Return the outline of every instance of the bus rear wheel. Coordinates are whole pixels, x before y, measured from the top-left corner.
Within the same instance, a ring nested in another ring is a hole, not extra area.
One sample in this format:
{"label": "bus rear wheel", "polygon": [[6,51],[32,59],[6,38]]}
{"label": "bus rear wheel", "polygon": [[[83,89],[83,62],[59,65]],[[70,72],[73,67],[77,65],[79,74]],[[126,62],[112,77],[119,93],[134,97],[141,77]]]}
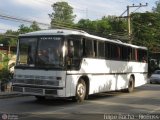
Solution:
{"label": "bus rear wheel", "polygon": [[86,84],[84,80],[82,79],[81,78],[78,82],[76,89],[76,94],[75,98],[76,102],[80,102],[84,101],[86,94]]}
{"label": "bus rear wheel", "polygon": [[131,76],[128,83],[128,87],[127,92],[129,93],[133,92],[134,88],[134,80],[132,76]]}

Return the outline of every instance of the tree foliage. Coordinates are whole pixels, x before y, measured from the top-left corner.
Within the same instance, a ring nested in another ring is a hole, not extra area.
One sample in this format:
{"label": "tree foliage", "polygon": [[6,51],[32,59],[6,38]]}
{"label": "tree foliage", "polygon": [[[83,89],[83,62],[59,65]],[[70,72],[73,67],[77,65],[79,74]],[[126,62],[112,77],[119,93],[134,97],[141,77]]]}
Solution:
{"label": "tree foliage", "polygon": [[156,3],[156,7],[153,7],[153,12],[160,13],[160,0],[156,1],[155,5]]}
{"label": "tree foliage", "polygon": [[40,27],[39,27],[37,22],[35,21],[33,21],[33,22],[30,26],[31,31],[36,31],[41,30]]}
{"label": "tree foliage", "polygon": [[0,35],[0,44],[3,44],[5,46],[12,45],[10,46],[15,46],[17,41],[17,38],[14,36],[18,36],[18,32],[17,31],[7,30],[5,34],[4,35]]}
{"label": "tree foliage", "polygon": [[50,15],[49,13],[49,16],[51,20],[51,28],[53,28],[57,25],[55,24],[65,24],[63,23],[68,24],[73,24],[74,20],[76,16],[77,15],[73,15],[73,8],[66,2],[57,2],[52,5],[53,11]]}
{"label": "tree foliage", "polygon": [[[68,28],[72,28],[86,31],[87,32],[95,35],[109,38],[114,39],[119,39],[123,41],[128,42],[127,27],[127,20],[125,19],[120,19],[115,16],[109,16],[100,18],[102,19],[96,20],[82,19],[77,22],[79,23],[74,24],[74,20],[76,16],[73,12],[73,8],[66,2],[57,2],[52,5],[53,11],[49,16],[51,20],[51,27],[54,28],[58,26],[63,26]],[[160,47],[158,46],[160,42],[160,0],[156,1],[156,6],[150,14],[150,12],[144,13],[133,13],[131,16],[131,24],[132,22],[131,29],[132,27],[133,44],[135,44],[145,46],[149,48],[149,50],[154,51],[160,51]],[[8,30],[5,34],[8,35],[14,35],[18,36],[20,34],[40,30],[39,25],[35,22],[33,22],[33,24],[29,26],[21,25],[17,31]],[[4,44],[5,45],[15,45],[17,40],[16,41],[17,38],[12,37],[0,36],[0,43]]]}
{"label": "tree foliage", "polygon": [[88,19],[82,19],[78,22],[76,26],[81,29],[87,31],[89,33],[100,36],[110,38],[117,39],[126,40],[126,31],[127,27],[126,20],[122,19],[118,19],[114,16],[110,16],[106,17],[101,18],[103,19],[92,21]]}
{"label": "tree foliage", "polygon": [[147,12],[149,13],[138,13],[132,14],[132,26],[133,34],[134,40],[133,38],[133,43],[136,44],[148,47],[150,51],[160,51],[160,45],[159,47],[160,39],[160,14],[156,13],[151,13]]}
{"label": "tree foliage", "polygon": [[40,28],[37,23],[37,22],[34,21],[29,27],[24,25],[25,24],[20,25],[18,30],[16,31],[11,30],[7,30],[5,34],[4,32],[4,35],[0,35],[0,44],[3,44],[5,46],[16,46],[17,42],[17,39],[19,34],[23,34],[29,32],[40,30]]}
{"label": "tree foliage", "polygon": [[40,28],[37,23],[37,22],[34,21],[29,27],[24,25],[25,24],[20,25],[18,31],[19,34],[23,34],[26,33],[40,30]]}
{"label": "tree foliage", "polygon": [[30,27],[26,26],[23,24],[19,26],[18,33],[22,34],[27,33],[32,31],[32,29]]}

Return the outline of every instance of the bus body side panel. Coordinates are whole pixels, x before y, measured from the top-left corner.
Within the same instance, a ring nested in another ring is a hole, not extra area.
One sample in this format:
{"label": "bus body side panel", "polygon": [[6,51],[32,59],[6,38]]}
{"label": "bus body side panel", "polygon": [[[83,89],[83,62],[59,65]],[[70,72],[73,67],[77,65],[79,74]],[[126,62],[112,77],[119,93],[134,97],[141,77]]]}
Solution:
{"label": "bus body side panel", "polygon": [[94,59],[84,58],[82,62],[81,68],[79,72],[79,73],[83,75],[83,74],[88,76],[90,81],[90,89],[89,94],[90,94],[107,91],[118,90],[128,88],[128,82],[131,75],[134,75],[135,79],[135,87],[140,86],[148,82],[147,81],[146,75],[147,77],[147,67],[148,67],[146,63],[134,62],[116,61],[98,59]]}
{"label": "bus body side panel", "polygon": [[147,83],[148,83],[148,77],[147,79],[148,76],[146,72],[146,74],[140,73],[136,73],[134,74],[135,76],[135,87],[138,87],[143,85]]}
{"label": "bus body side panel", "polygon": [[[76,92],[76,87],[79,79],[81,75],[75,74],[73,73],[76,73],[72,71],[68,71],[67,73],[66,82],[66,87],[67,85],[66,90],[66,97],[75,96]],[[79,71],[76,72],[77,74],[78,72]]]}
{"label": "bus body side panel", "polygon": [[135,87],[137,87],[145,84],[148,83],[148,77],[147,79],[148,73],[148,64],[147,63],[139,62],[129,62],[128,67],[131,68],[132,68],[129,72],[131,73],[127,75],[130,75],[128,77],[129,79],[131,75],[134,75],[135,79],[134,77],[135,81]]}

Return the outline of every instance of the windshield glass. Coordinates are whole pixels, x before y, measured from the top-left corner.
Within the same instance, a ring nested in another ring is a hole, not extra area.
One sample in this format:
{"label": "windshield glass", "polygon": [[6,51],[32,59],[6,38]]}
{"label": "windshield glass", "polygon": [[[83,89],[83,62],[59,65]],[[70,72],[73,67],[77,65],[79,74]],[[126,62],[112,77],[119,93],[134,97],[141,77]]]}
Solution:
{"label": "windshield glass", "polygon": [[63,58],[62,51],[63,43],[62,39],[63,40],[61,36],[44,36],[46,37],[28,38],[21,38],[19,42],[19,53],[17,66],[21,66],[36,67],[48,67],[46,68],[53,67],[58,67],[63,66]]}
{"label": "windshield glass", "polygon": [[37,38],[24,38],[20,40],[19,45],[19,52],[18,65],[24,65],[22,66],[30,65],[34,65],[35,63],[36,46],[37,42]]}
{"label": "windshield glass", "polygon": [[61,37],[41,37],[39,41],[38,47],[38,51],[36,52],[38,52],[37,61],[38,66],[48,65],[51,66],[57,66],[62,65],[62,39]]}

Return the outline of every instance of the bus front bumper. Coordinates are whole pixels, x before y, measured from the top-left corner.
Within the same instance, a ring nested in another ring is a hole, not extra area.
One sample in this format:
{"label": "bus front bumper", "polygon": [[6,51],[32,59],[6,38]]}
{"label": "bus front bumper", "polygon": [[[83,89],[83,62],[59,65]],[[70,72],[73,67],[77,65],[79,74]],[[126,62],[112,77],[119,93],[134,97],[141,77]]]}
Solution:
{"label": "bus front bumper", "polygon": [[21,93],[27,95],[41,96],[45,96],[58,97],[65,97],[65,95],[64,88],[62,87],[57,87],[45,86],[41,86],[25,85],[13,84],[12,86],[12,90],[15,92]]}

